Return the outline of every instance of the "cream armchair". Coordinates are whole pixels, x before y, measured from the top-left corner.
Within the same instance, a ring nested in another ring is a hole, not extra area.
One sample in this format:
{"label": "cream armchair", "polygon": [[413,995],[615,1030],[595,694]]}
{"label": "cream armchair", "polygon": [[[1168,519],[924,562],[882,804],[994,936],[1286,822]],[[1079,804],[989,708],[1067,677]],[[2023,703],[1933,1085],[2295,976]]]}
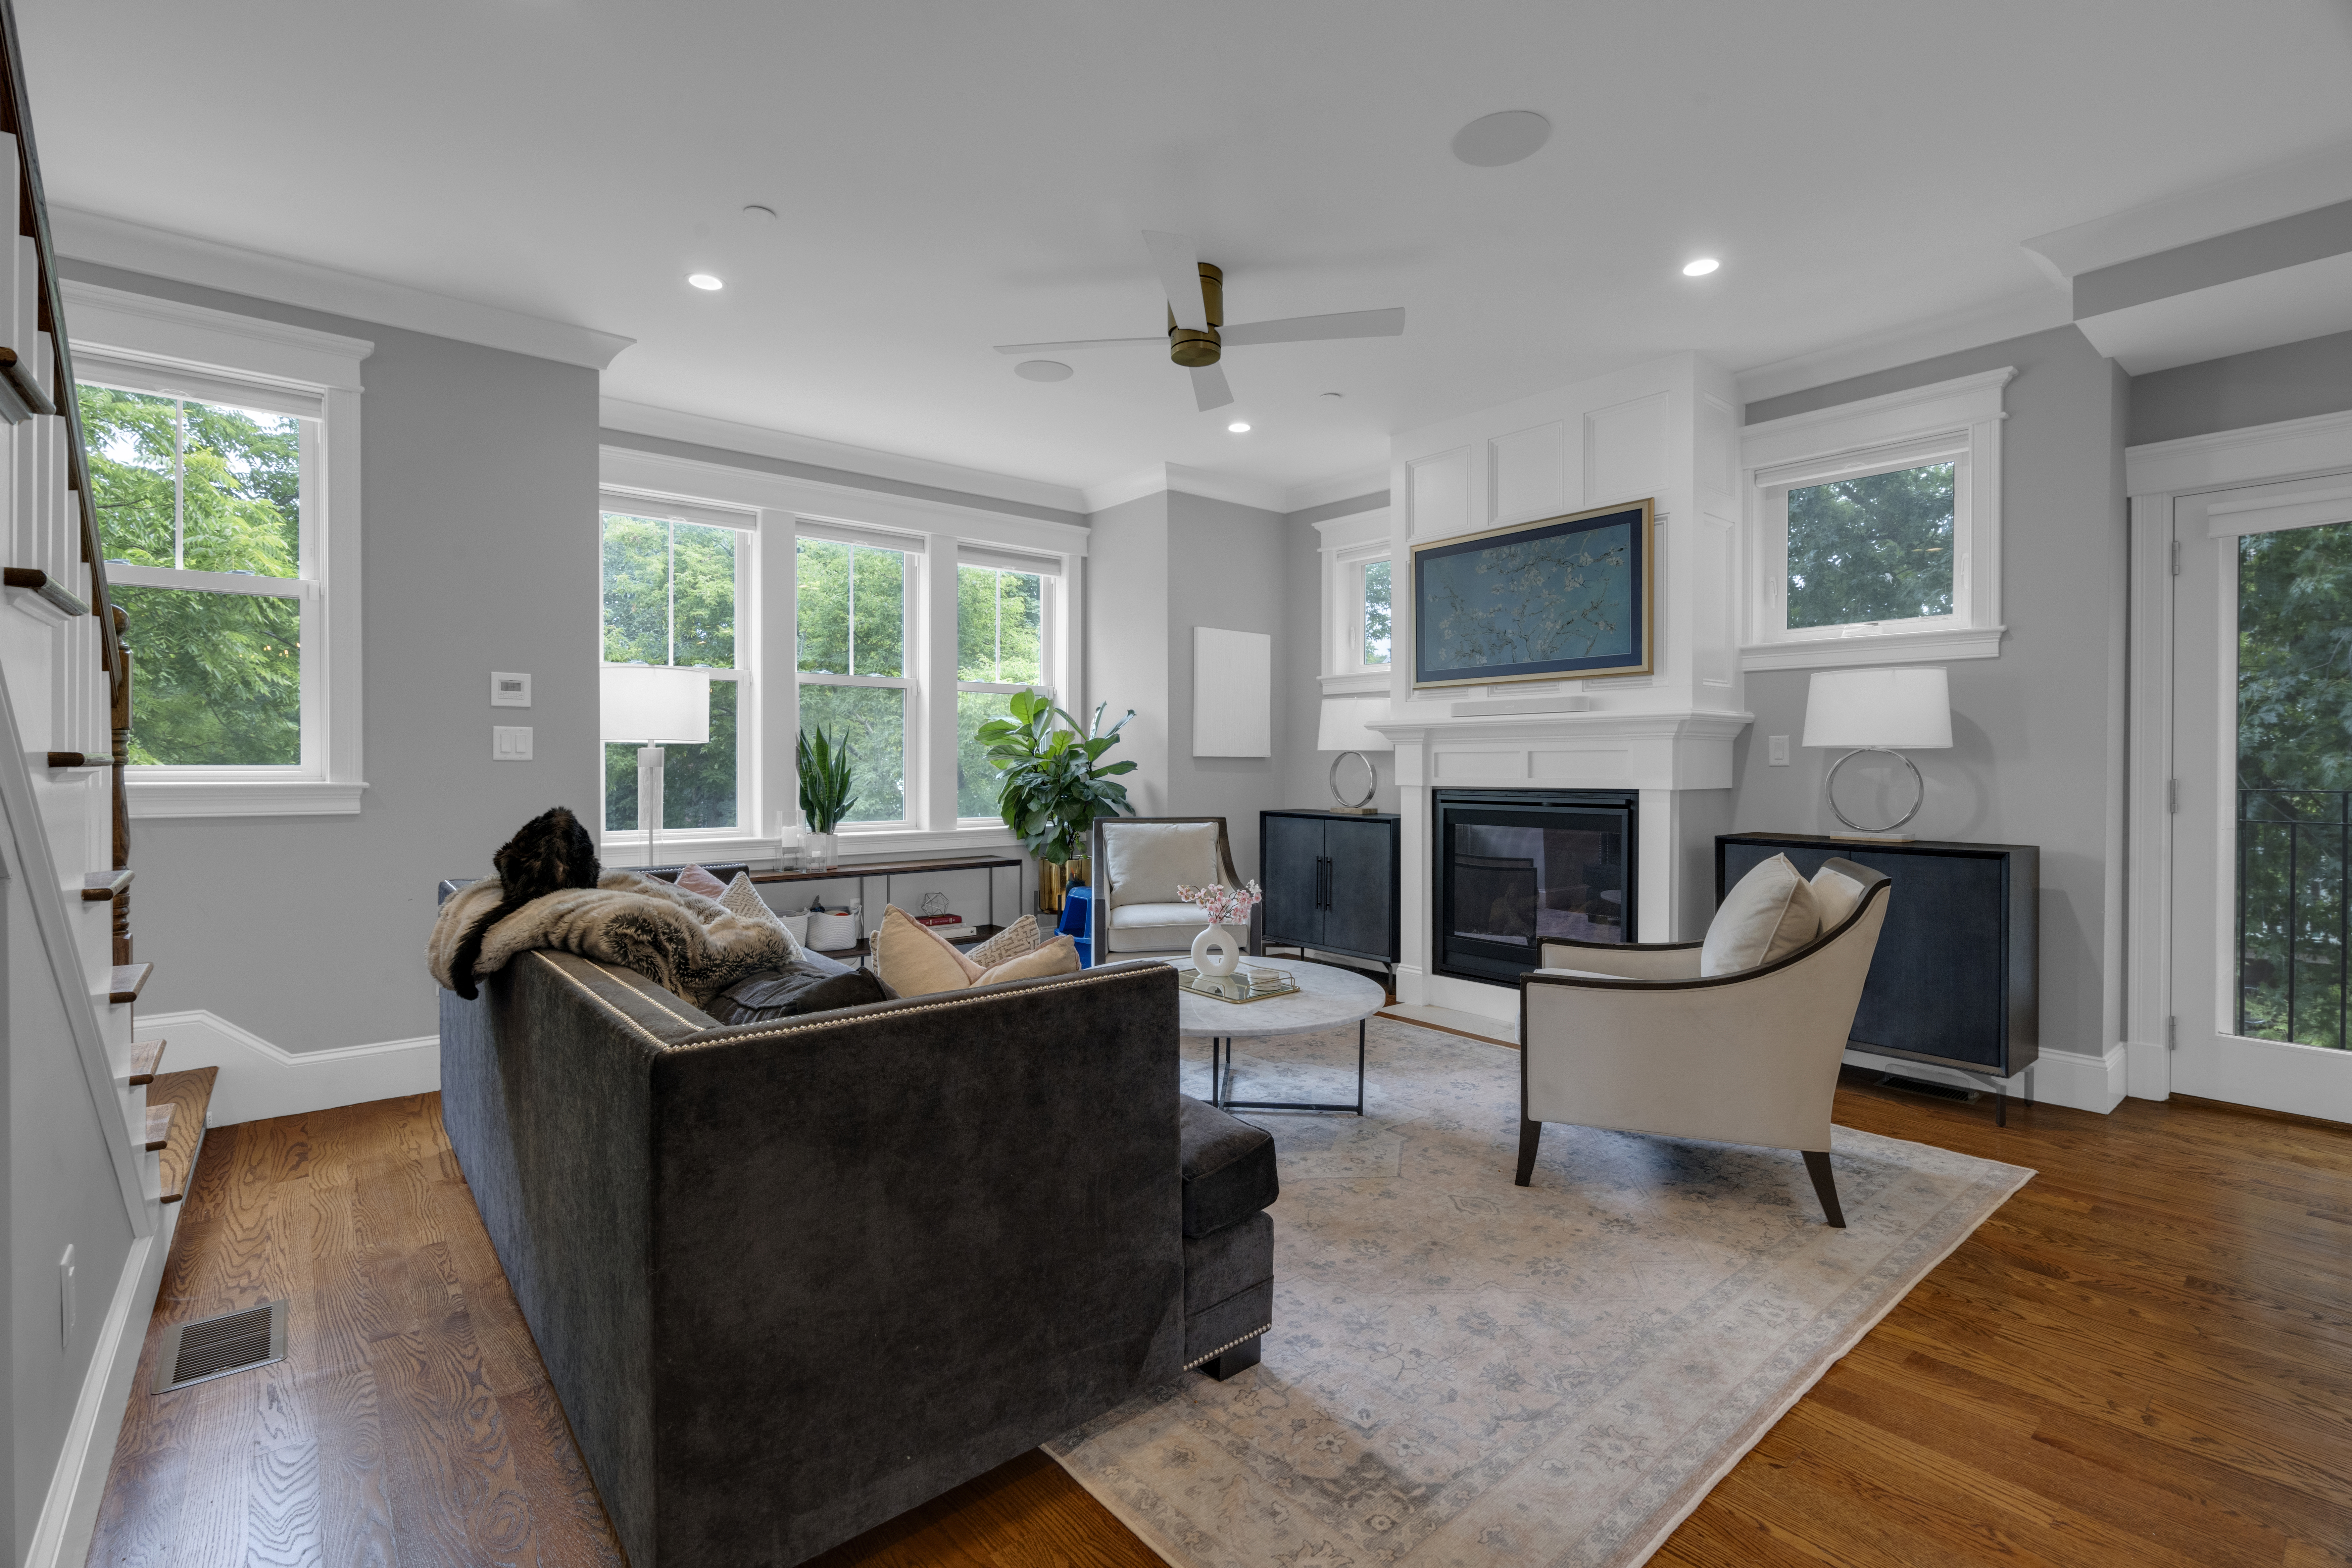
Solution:
{"label": "cream armchair", "polygon": [[1102,817],[1093,825],[1092,953],[1097,963],[1147,957],[1172,957],[1186,954],[1207,919],[1197,907],[1178,900],[1178,886],[1242,885],[1231,856],[1225,819],[1221,816],[1193,817]]}
{"label": "cream armchair", "polygon": [[1545,1121],[1800,1151],[1831,1226],[1844,1227],[1829,1158],[1832,1101],[1842,1058],[1887,909],[1889,883],[1884,873],[1839,858],[1827,864],[1864,887],[1860,900],[1847,917],[1789,955],[1755,968],[1706,978],[1700,975],[1701,943],[1613,944],[1553,941],[1541,944],[1544,965],[1521,979],[1522,1116],[1517,1184],[1528,1186]]}

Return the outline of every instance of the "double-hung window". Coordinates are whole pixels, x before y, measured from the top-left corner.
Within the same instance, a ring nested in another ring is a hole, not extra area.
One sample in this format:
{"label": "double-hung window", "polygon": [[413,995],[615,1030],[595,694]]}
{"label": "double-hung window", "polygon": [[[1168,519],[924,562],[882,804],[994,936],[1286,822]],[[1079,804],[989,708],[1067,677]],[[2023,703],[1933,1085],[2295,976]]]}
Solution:
{"label": "double-hung window", "polygon": [[133,654],[128,787],[134,816],[347,813],[359,810],[360,773],[358,368],[372,344],[79,284],[68,285],[77,333],[76,393],[89,448],[91,490],[112,601],[125,617],[124,642]]}
{"label": "double-hung window", "polygon": [[957,816],[963,820],[993,817],[999,815],[1002,774],[988,761],[975,732],[985,722],[1008,716],[1011,694],[1027,689],[1052,693],[1047,681],[1047,595],[1055,579],[1046,574],[966,563],[958,567]]}
{"label": "double-hung window", "polygon": [[[710,671],[710,739],[704,744],[665,747],[662,824],[665,835],[698,832],[733,837],[751,831],[750,748],[743,743],[744,716],[751,711],[752,680],[741,609],[750,600],[751,534],[747,529],[688,520],[659,503],[641,503],[631,510],[610,510],[628,499],[609,497],[602,517],[604,661],[705,668]],[[640,834],[635,745],[607,742],[604,754],[604,824],[607,836]]]}
{"label": "double-hung window", "polygon": [[907,779],[908,726],[917,688],[908,656],[909,585],[920,556],[863,539],[825,537],[803,526],[797,540],[795,584],[800,729],[804,733],[820,727],[835,743],[847,743],[851,761],[853,801],[844,821],[850,823],[902,823],[908,818]]}
{"label": "double-hung window", "polygon": [[1749,476],[1750,570],[1746,668],[1798,668],[1996,656],[2001,630],[1999,613],[1999,440],[2003,371],[1747,427],[1742,458]]}

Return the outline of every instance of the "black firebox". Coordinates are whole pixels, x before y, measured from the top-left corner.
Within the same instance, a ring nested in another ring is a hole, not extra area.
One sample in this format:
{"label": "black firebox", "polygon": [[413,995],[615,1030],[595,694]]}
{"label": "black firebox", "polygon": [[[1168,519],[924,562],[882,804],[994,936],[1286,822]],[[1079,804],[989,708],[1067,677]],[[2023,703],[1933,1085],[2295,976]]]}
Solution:
{"label": "black firebox", "polygon": [[1635,924],[1637,795],[1622,791],[1438,791],[1433,794],[1434,954],[1437,973],[1512,986],[1519,975],[1540,965],[1538,943],[1546,939],[1611,942],[1632,941]]}

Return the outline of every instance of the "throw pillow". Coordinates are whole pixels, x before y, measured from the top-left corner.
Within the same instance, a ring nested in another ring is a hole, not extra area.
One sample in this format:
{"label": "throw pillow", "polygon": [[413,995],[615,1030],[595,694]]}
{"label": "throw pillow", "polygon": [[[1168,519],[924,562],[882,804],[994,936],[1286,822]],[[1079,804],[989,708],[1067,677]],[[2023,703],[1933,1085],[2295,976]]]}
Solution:
{"label": "throw pillow", "polygon": [[1030,952],[988,968],[973,984],[986,984],[999,982],[1079,973],[1081,969],[1073,938],[1067,935],[1058,935]]}
{"label": "throw pillow", "polygon": [[889,905],[874,940],[875,965],[883,983],[897,995],[909,996],[964,988],[976,982],[983,971],[942,938],[896,905]]}
{"label": "throw pillow", "polygon": [[1143,824],[1129,823],[1106,826],[1105,835],[1111,896],[1118,905],[1179,902],[1177,887],[1216,885],[1223,880],[1217,852],[1217,828],[1213,823]]}
{"label": "throw pillow", "polygon": [[1860,904],[1864,891],[1864,884],[1825,864],[1812,878],[1810,885],[1817,906],[1821,930],[1826,931],[1843,922]]}
{"label": "throw pillow", "polygon": [[698,864],[693,864],[684,868],[676,877],[674,885],[715,900],[719,900],[726,889],[717,878]]}
{"label": "throw pillow", "polygon": [[717,997],[708,1011],[722,1026],[740,1026],[888,1000],[888,995],[875,976],[862,970],[843,970],[836,966],[817,967],[802,961],[782,971],[763,973],[745,979]]}
{"label": "throw pillow", "polygon": [[731,913],[766,922],[781,931],[795,962],[803,956],[803,944],[794,935],[790,925],[768,906],[751,881],[748,873],[739,872],[731,883],[718,896],[719,903]]}
{"label": "throw pillow", "polygon": [[1822,926],[1811,888],[1784,854],[1775,856],[1752,868],[1731,890],[1711,921],[1701,950],[1700,975],[1714,976],[1754,968],[1788,955],[1816,937]]}
{"label": "throw pillow", "polygon": [[1022,917],[985,942],[964,951],[965,956],[984,970],[1036,951],[1043,942],[1036,917],[1033,914]]}

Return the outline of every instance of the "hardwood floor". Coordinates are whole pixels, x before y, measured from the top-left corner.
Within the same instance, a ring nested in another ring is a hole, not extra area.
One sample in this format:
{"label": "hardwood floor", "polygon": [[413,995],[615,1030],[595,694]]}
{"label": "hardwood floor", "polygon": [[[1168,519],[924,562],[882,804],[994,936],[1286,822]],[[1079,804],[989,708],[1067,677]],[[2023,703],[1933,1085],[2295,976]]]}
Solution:
{"label": "hardwood floor", "polygon": [[[2134,1568],[2352,1565],[2352,1131],[2194,1103],[2127,1101],[2111,1117],[2011,1103],[2010,1128],[1993,1129],[1989,1110],[1882,1091],[1851,1069],[1838,1099],[1841,1123],[2036,1167],[2041,1173],[1906,1300],[1739,1463],[1653,1561],[1675,1565],[2132,1564]],[[203,1153],[107,1489],[92,1563],[612,1564],[619,1555],[425,1097],[215,1131]],[[1159,1559],[1049,1460],[1032,1453],[825,1555],[824,1568],[1147,1568]],[[294,1300],[289,1362],[157,1398],[145,1394],[162,1327],[280,1296]]]}

